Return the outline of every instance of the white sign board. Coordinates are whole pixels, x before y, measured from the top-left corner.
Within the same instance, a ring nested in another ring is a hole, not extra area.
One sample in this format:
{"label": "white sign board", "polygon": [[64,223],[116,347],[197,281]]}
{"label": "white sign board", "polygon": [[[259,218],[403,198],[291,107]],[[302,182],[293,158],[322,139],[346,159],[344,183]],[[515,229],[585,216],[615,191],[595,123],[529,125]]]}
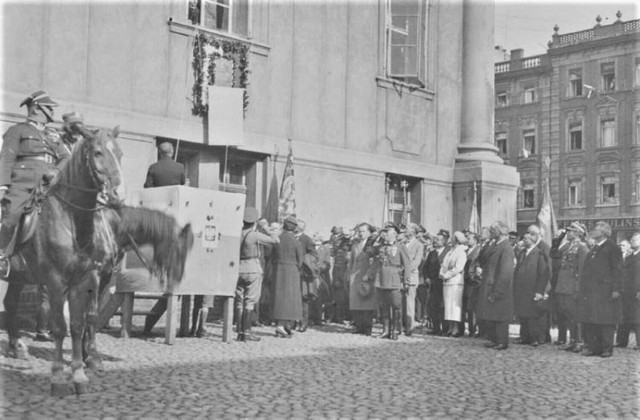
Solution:
{"label": "white sign board", "polygon": [[244,89],[210,85],[208,95],[208,145],[224,145],[235,146],[244,144],[243,129],[244,115],[243,117],[244,105]]}

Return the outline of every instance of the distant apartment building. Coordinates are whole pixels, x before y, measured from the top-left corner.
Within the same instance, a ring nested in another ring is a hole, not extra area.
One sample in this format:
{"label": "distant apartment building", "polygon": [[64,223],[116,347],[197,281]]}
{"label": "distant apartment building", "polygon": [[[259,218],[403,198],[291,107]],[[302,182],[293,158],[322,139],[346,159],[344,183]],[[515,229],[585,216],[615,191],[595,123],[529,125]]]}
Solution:
{"label": "distant apartment building", "polygon": [[517,167],[520,177],[518,196],[517,222],[519,233],[535,221],[543,191],[545,177],[549,176],[552,201],[560,228],[578,219],[591,227],[598,219],[611,223],[616,241],[628,237],[632,231],[640,229],[640,20],[623,22],[618,12],[618,20],[611,25],[601,25],[599,17],[594,28],[560,35],[557,25],[546,54],[523,58],[523,50],[511,50],[510,60],[495,63],[495,144],[507,164]]}

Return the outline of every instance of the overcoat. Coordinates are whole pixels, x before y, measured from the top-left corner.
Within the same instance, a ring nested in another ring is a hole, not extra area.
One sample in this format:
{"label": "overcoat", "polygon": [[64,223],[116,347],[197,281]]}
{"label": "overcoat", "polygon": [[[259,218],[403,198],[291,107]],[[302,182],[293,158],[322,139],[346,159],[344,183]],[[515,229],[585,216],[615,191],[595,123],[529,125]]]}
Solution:
{"label": "overcoat", "polygon": [[539,248],[535,247],[527,254],[526,249],[517,256],[517,263],[514,273],[513,287],[514,303],[514,312],[515,316],[531,318],[538,317],[540,314],[534,302],[534,297],[536,293],[543,295],[550,275],[548,264],[546,259]]}
{"label": "overcoat", "polygon": [[427,256],[424,264],[423,265],[423,275],[429,286],[429,295],[428,306],[433,309],[444,307],[443,296],[443,283],[439,276],[441,265],[450,248],[448,247],[444,247],[439,255],[438,252],[439,249],[434,248]]}
{"label": "overcoat", "polygon": [[276,320],[298,320],[302,318],[302,298],[300,284],[300,269],[303,258],[303,249],[300,243],[290,231],[284,231],[280,236],[280,243],[273,245],[272,255],[274,267],[274,272],[272,298],[272,318]]}
{"label": "overcoat", "polygon": [[640,301],[636,297],[640,291],[640,253],[628,255],[622,264],[624,289],[622,298],[623,308],[623,322],[627,324],[640,324]]}
{"label": "overcoat", "polygon": [[622,293],[621,268],[622,257],[621,249],[608,239],[601,245],[595,245],[587,255],[582,272],[578,296],[578,313],[577,318],[578,322],[591,324],[608,325],[618,324],[622,317],[621,298],[613,299],[612,292]]}
{"label": "overcoat", "polygon": [[301,292],[303,297],[307,296],[309,298],[318,297],[318,283],[316,280],[318,276],[317,269],[318,254],[313,239],[304,233],[302,233],[296,237],[302,246],[303,254],[303,263],[301,269]]}
{"label": "overcoat", "polygon": [[467,309],[475,311],[477,303],[478,293],[480,283],[475,274],[478,263],[478,257],[482,246],[479,244],[473,248],[467,250],[467,261],[465,265],[464,276],[464,296],[467,300]]}
{"label": "overcoat", "polygon": [[163,156],[158,162],[154,163],[149,167],[145,183],[144,184],[144,188],[148,188],[177,185],[184,185],[186,181],[184,165],[174,160],[167,156]]}
{"label": "overcoat", "polygon": [[509,241],[505,239],[501,242],[497,244],[493,243],[487,246],[481,253],[481,264],[483,281],[480,287],[477,311],[478,319],[490,321],[498,321],[507,322],[511,321],[513,314],[513,292],[514,252]]}
{"label": "overcoat", "polygon": [[[366,243],[358,242],[353,245],[350,252],[349,265],[350,290],[349,299],[349,310],[376,310],[378,306],[375,287],[371,287],[371,292],[368,296],[364,296],[359,292],[363,278],[367,273],[371,265],[372,258],[371,249]],[[369,279],[369,281],[374,281],[374,279]]]}
{"label": "overcoat", "polygon": [[375,279],[375,288],[394,290],[392,289],[402,289],[404,285],[408,283],[411,267],[411,261],[403,244],[395,244],[393,245],[385,245],[380,248],[375,256],[372,264],[367,273],[368,279]]}

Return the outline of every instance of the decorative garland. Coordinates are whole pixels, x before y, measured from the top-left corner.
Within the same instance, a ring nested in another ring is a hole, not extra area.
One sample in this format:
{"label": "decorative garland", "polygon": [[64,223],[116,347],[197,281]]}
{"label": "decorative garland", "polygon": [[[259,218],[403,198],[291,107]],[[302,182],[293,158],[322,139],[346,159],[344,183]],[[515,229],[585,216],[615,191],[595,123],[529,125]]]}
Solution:
{"label": "decorative garland", "polygon": [[233,62],[233,87],[244,88],[243,106],[245,114],[249,103],[247,90],[249,70],[248,65],[248,56],[249,46],[239,41],[234,42],[218,39],[209,34],[200,33],[195,39],[193,58],[194,81],[193,91],[193,103],[192,114],[205,118],[208,112],[208,86],[215,84],[216,60],[220,58],[228,59]]}

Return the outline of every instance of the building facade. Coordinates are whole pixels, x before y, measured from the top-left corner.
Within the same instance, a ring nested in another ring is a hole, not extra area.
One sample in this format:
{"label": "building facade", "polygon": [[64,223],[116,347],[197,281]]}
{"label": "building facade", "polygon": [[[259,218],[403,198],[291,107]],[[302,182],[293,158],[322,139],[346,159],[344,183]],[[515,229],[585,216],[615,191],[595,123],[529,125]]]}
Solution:
{"label": "building facade", "polygon": [[[417,0],[409,2],[396,0],[323,2],[235,0],[221,2],[215,0],[111,3],[89,0],[59,4],[46,1],[8,4],[3,8],[4,38],[17,41],[5,44],[0,127],[4,130],[25,115],[18,105],[33,90],[46,89],[61,105],[57,117],[71,110],[81,112],[90,126],[120,126],[128,189],[141,189],[148,166],[156,160],[155,142],[168,139],[174,142],[192,187],[233,189],[246,192],[248,204],[266,212],[274,175],[280,184],[289,145],[294,155],[297,212],[311,230],[327,234],[333,225],[350,227],[363,220],[379,226],[384,220],[421,223],[431,231],[465,227],[469,220],[473,181],[478,182],[481,216],[487,223],[498,218],[515,225],[515,197],[518,175],[497,157],[493,144],[493,61],[493,4],[487,3]],[[208,86],[247,88],[241,108],[224,101],[224,95]],[[240,111],[244,117],[229,132],[222,129]],[[465,96],[465,85],[474,83],[484,86]],[[464,114],[463,110],[480,108],[480,112]],[[231,138],[240,128],[242,140]]]}
{"label": "building facade", "polygon": [[629,237],[631,232],[640,229],[640,20],[623,22],[618,14],[618,20],[611,25],[601,25],[599,19],[594,28],[560,35],[557,25],[546,55],[524,58],[522,50],[512,50],[510,61],[495,63],[496,116],[495,125],[495,143],[508,164],[517,167],[521,177],[518,195],[518,231],[524,231],[527,225],[535,222],[543,190],[544,180],[548,175],[553,205],[560,228],[578,219],[591,228],[599,219],[611,223],[616,240]]}

